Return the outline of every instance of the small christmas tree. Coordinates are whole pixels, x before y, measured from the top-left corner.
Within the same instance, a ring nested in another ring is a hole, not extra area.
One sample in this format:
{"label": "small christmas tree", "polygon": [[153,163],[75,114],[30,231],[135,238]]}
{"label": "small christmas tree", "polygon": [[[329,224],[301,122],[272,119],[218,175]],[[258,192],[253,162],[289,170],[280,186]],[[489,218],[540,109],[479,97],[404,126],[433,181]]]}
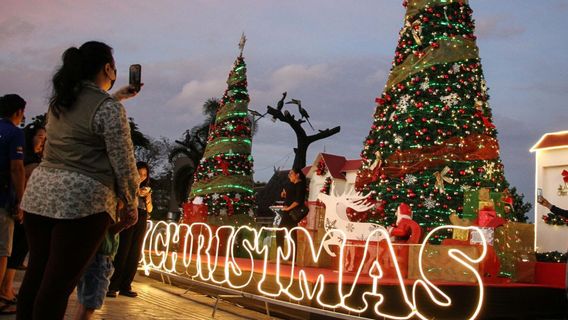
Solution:
{"label": "small christmas tree", "polygon": [[463,210],[464,192],[484,187],[500,193],[507,185],[500,160],[496,129],[493,124],[489,99],[474,34],[472,11],[466,1],[444,0],[416,1],[403,2],[407,9],[390,75],[382,95],[376,99],[377,105],[373,123],[362,152],[363,164],[358,174],[356,188],[363,193],[370,193],[384,211],[369,216],[368,221],[386,225],[394,223],[396,209],[403,201],[411,205],[415,220],[427,231],[437,226],[449,224],[449,214],[454,213],[460,214]]}
{"label": "small christmas tree", "polygon": [[227,81],[228,86],[221,100],[221,104],[214,123],[210,128],[208,140],[204,155],[198,166],[194,178],[194,182],[189,198],[202,197],[210,215],[229,215],[252,214],[255,201],[253,187],[253,159],[251,155],[251,123],[248,116],[249,97],[247,87],[246,65],[242,53],[246,39],[243,35],[239,44],[241,51],[233,66]]}

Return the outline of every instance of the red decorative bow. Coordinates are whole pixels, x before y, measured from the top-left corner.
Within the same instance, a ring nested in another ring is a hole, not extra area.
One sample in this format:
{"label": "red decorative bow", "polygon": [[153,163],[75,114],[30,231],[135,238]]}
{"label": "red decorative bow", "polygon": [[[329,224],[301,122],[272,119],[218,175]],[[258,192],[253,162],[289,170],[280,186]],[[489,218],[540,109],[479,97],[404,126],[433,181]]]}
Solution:
{"label": "red decorative bow", "polygon": [[221,160],[220,165],[221,168],[224,176],[225,174],[226,176],[230,174],[229,171],[229,163],[227,161]]}
{"label": "red decorative bow", "polygon": [[223,195],[224,200],[225,200],[227,205],[228,213],[229,216],[233,215],[234,211],[233,203],[233,199],[232,199],[228,196],[227,195]]}

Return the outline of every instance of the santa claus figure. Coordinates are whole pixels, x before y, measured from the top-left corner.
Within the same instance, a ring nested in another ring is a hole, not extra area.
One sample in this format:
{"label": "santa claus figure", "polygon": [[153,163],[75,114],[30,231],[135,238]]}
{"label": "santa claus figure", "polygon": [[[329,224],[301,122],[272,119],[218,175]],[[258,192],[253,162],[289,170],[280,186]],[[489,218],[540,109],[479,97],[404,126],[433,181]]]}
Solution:
{"label": "santa claus figure", "polygon": [[412,212],[410,207],[405,203],[401,203],[397,209],[397,217],[396,226],[391,229],[390,232],[391,237],[394,237],[395,243],[418,244],[419,243],[422,235],[422,230],[420,226],[412,219]]}

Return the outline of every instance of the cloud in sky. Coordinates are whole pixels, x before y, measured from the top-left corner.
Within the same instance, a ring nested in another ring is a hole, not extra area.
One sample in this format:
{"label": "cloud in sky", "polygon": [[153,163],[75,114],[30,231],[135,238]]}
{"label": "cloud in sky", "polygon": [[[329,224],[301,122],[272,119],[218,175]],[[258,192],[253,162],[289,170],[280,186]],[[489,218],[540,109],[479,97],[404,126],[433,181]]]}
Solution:
{"label": "cloud in sky", "polygon": [[4,44],[8,40],[16,38],[19,39],[27,37],[34,31],[35,27],[34,25],[28,22],[23,20],[16,17],[10,17],[0,22],[0,45]]}
{"label": "cloud in sky", "polygon": [[526,31],[526,28],[519,24],[519,23],[515,18],[508,15],[492,15],[494,16],[484,17],[482,19],[478,19],[476,23],[476,33],[478,37],[494,39],[503,39],[520,35]]}

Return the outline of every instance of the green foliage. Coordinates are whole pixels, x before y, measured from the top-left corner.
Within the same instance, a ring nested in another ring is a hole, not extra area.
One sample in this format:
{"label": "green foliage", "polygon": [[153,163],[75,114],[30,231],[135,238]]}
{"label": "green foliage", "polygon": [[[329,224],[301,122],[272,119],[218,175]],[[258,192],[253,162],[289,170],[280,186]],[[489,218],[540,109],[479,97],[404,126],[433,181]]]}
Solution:
{"label": "green foliage", "polygon": [[138,125],[135,123],[133,118],[129,118],[129,122],[130,126],[131,134],[132,141],[134,146],[148,149],[150,145],[150,141],[139,129]]}
{"label": "green foliage", "polygon": [[513,215],[513,221],[517,222],[521,222],[525,223],[528,219],[527,213],[532,209],[532,204],[524,200],[524,194],[518,192],[515,186],[510,189],[510,193],[513,198],[513,206],[514,210]]}

